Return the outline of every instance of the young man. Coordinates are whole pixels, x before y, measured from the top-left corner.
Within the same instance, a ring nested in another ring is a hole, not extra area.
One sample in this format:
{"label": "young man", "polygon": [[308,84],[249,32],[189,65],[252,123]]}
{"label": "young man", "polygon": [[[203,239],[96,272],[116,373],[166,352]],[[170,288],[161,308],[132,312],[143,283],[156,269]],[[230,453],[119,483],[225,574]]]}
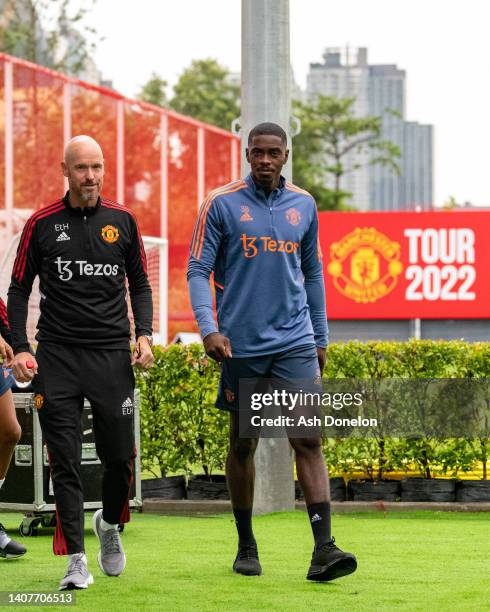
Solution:
{"label": "young man", "polygon": [[[130,210],[100,196],[104,174],[104,162],[101,147],[89,136],[77,136],[66,147],[62,169],[70,188],[64,198],[34,213],[25,226],[18,248],[9,291],[8,308],[14,349],[13,372],[18,381],[28,381],[33,377],[36,404],[49,455],[57,512],[57,525],[53,545],[54,554],[69,556],[68,568],[59,589],[85,588],[93,582],[84,552],[83,528],[84,524],[83,501],[80,467],[82,433],[81,416],[84,397],[91,403],[97,453],[104,466],[102,493],[103,509],[94,514],[93,525],[101,546],[98,558],[100,568],[107,575],[118,576],[125,568],[125,558],[118,532],[118,525],[129,520],[128,496],[131,482],[134,453],[133,408],[134,378],[131,364],[149,368],[153,361],[151,346],[152,322],[152,295],[147,275],[145,254],[136,219]],[[27,305],[35,275],[40,276],[41,310],[38,326],[36,358],[31,354],[26,332]],[[130,329],[126,299],[126,277],[128,281],[136,332],[136,344],[132,357],[130,351]]]}
{"label": "young man", "polygon": [[[12,455],[21,435],[21,429],[16,417],[15,407],[12,395],[11,388],[14,383],[14,379],[7,369],[11,365],[13,358],[12,350],[9,344],[11,340],[6,308],[2,299],[0,297],[0,354],[3,359],[3,367],[0,367],[0,490],[4,483]],[[0,557],[9,559],[20,557],[26,553],[26,548],[17,542],[10,539],[6,533],[4,527],[0,523]]]}
{"label": "young man", "polygon": [[[250,131],[246,153],[252,172],[243,180],[238,180],[212,192],[201,207],[191,243],[188,276],[191,300],[207,354],[222,363],[220,387],[216,406],[230,412],[230,445],[226,472],[239,539],[237,556],[233,566],[234,571],[246,575],[259,575],[262,571],[252,527],[254,479],[254,454],[258,440],[239,438],[238,390],[239,378],[316,379],[324,368],[327,328],[321,253],[318,243],[318,220],[315,202],[310,194],[285,181],[280,172],[288,159],[287,138],[282,128],[274,123],[261,123]],[[322,454],[320,438],[291,438],[290,443],[295,451],[298,477],[304,493],[315,543],[311,564],[307,576],[308,580],[327,581],[356,571],[356,558],[336,547],[330,532],[330,498],[328,476]],[[213,319],[212,298],[209,282],[210,274],[214,273],[218,330]]]}

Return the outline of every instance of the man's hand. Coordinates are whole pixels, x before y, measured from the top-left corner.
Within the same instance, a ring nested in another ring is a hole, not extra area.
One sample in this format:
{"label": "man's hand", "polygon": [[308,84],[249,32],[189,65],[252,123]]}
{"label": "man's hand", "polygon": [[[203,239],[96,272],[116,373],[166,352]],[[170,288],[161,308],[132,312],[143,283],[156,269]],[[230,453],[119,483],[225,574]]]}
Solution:
{"label": "man's hand", "polygon": [[15,379],[19,382],[30,382],[38,372],[38,365],[35,357],[28,352],[21,352],[14,356],[12,363],[12,372]]}
{"label": "man's hand", "polygon": [[145,336],[140,336],[137,340],[133,351],[131,360],[131,364],[147,369],[151,367],[154,363],[154,359],[151,347],[147,337]]}
{"label": "man's hand", "polygon": [[217,332],[209,333],[204,339],[203,342],[206,354],[210,357],[221,363],[224,359],[232,357],[232,353],[230,340],[225,336]]}
{"label": "man's hand", "polygon": [[4,339],[0,337],[0,354],[3,359],[3,365],[7,367],[11,367],[14,356],[12,349],[8,343]]}
{"label": "man's hand", "polygon": [[317,353],[320,371],[321,376],[322,376],[326,361],[326,348],[317,347]]}

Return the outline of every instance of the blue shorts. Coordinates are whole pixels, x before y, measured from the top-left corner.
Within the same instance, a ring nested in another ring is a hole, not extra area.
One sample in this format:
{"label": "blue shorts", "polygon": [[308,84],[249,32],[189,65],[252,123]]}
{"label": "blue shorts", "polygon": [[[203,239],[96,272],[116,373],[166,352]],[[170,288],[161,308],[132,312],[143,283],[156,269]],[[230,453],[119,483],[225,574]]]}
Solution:
{"label": "blue shorts", "polygon": [[2,365],[0,368],[0,396],[4,395],[15,383],[15,381],[11,373],[10,369],[4,368]]}
{"label": "blue shorts", "polygon": [[253,357],[236,358],[226,359],[222,364],[218,395],[215,406],[223,410],[234,412],[239,410],[239,379],[254,378],[272,379],[285,381],[306,380],[318,383],[320,373],[317,350],[315,345],[305,345],[268,355],[264,355]]}

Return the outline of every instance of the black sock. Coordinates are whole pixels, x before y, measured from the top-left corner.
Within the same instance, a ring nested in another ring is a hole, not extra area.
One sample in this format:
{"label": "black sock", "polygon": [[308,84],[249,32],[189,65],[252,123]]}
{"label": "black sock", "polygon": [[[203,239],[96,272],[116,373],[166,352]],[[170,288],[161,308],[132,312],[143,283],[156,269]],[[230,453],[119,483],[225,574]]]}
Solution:
{"label": "black sock", "polygon": [[330,502],[322,502],[309,505],[307,508],[316,548],[330,541],[331,539],[331,527]]}
{"label": "black sock", "polygon": [[233,511],[239,538],[239,545],[244,546],[248,546],[255,545],[256,543],[252,528],[252,508],[243,510],[234,508]]}

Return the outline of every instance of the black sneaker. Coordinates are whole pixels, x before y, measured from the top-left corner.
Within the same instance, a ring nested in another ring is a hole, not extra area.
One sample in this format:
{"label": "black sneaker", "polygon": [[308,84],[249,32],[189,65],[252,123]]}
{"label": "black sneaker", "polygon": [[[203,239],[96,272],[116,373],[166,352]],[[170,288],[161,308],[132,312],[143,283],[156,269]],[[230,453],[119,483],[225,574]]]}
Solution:
{"label": "black sneaker", "polygon": [[[10,559],[17,558],[23,556],[27,552],[25,547],[17,542],[10,539],[4,547],[0,547],[0,557]],[[0,536],[6,536],[5,529],[1,523],[0,526]]]}
{"label": "black sneaker", "polygon": [[255,545],[239,545],[237,555],[233,567],[234,572],[249,576],[256,576],[262,574],[262,569],[259,560],[257,546]]}
{"label": "black sneaker", "polygon": [[330,541],[314,549],[311,564],[307,576],[307,580],[318,581],[330,581],[352,573],[356,570],[357,566],[356,558],[353,554],[341,551],[335,544],[335,540],[333,537]]}

